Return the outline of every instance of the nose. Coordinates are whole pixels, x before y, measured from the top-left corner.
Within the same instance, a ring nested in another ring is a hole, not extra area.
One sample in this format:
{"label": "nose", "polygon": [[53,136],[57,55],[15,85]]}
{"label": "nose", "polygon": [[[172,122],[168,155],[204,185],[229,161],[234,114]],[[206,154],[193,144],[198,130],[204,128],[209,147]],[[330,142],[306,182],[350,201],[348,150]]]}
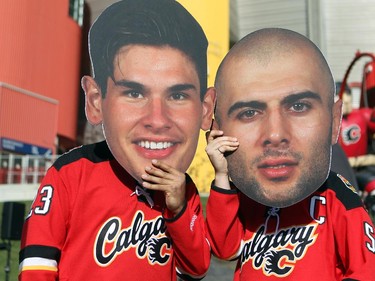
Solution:
{"label": "nose", "polygon": [[168,106],[165,101],[161,98],[154,98],[149,101],[147,108],[144,110],[147,110],[145,120],[144,118],[144,123],[145,127],[156,132],[164,130],[170,128],[172,123],[172,120],[170,116],[170,111],[168,108]]}
{"label": "nose", "polygon": [[286,148],[290,142],[290,129],[289,123],[287,117],[283,115],[284,114],[277,109],[271,111],[264,117],[265,119],[264,125],[262,129],[263,131],[263,146],[273,148],[271,147],[278,148]]}

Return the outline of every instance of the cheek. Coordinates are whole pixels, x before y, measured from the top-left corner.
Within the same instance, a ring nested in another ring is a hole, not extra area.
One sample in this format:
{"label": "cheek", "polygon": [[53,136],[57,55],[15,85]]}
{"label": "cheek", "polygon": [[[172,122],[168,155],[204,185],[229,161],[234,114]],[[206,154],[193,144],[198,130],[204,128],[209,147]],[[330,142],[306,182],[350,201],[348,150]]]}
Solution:
{"label": "cheek", "polygon": [[257,139],[256,133],[248,128],[241,128],[234,126],[232,126],[222,130],[226,136],[236,137],[239,142],[239,146],[235,152],[228,154],[227,159],[231,166],[236,170],[244,168],[250,163],[251,163],[254,158],[258,156],[262,153],[262,147],[257,144]]}
{"label": "cheek", "polygon": [[202,122],[202,112],[201,108],[195,107],[190,107],[183,109],[181,108],[170,112],[170,118],[173,122],[174,124],[180,128],[180,130],[185,132],[186,134],[193,135],[199,134],[199,132]]}
{"label": "cheek", "polygon": [[106,112],[106,114],[103,114],[103,127],[107,138],[112,138],[115,134],[116,136],[116,132],[119,132],[123,126],[123,122],[121,122],[121,117],[120,119],[119,115],[111,113],[112,112]]}
{"label": "cheek", "polygon": [[305,144],[307,146],[311,143],[325,143],[327,140],[331,138],[331,127],[327,127],[327,124],[329,124],[329,120],[321,120],[321,122],[313,123],[315,124],[309,123],[305,123],[305,125],[302,124],[293,128],[291,128],[291,132],[293,132],[294,138]]}
{"label": "cheek", "polygon": [[128,106],[124,106],[117,102],[108,102],[103,108],[103,122],[106,128],[112,130],[115,134],[117,129],[121,129],[125,130],[133,124],[137,123],[140,117],[140,113],[136,110]]}
{"label": "cheek", "polygon": [[226,126],[222,126],[220,129],[223,131],[225,136],[235,137],[237,138],[239,142],[239,146],[237,150],[235,151],[240,151],[245,152],[253,150],[256,148],[256,144],[258,139],[259,139],[260,132],[256,128],[249,126],[243,126],[245,125],[239,126],[240,125],[233,123],[235,122],[228,122]]}
{"label": "cheek", "polygon": [[325,133],[332,122],[332,119],[330,115],[327,111],[319,110],[317,110],[312,113],[302,118],[296,118],[291,120],[290,125],[294,126],[294,130],[306,130],[310,132],[315,132],[316,134],[320,134]]}

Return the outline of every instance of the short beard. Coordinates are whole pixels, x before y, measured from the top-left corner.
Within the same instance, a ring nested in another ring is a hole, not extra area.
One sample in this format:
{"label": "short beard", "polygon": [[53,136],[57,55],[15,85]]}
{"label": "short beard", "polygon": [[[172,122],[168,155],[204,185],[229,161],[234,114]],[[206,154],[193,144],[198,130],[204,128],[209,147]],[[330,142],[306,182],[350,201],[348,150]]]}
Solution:
{"label": "short beard", "polygon": [[[264,192],[260,184],[247,168],[245,160],[240,154],[228,156],[229,169],[229,173],[233,182],[238,189],[248,197],[264,205],[274,207],[287,207],[299,202],[309,196],[321,186],[327,178],[329,171],[331,155],[331,144],[327,142],[325,145],[320,144],[319,147],[314,147],[314,156],[301,171],[301,176],[294,185],[294,187],[287,192],[284,192],[270,199]],[[265,151],[264,155],[255,159],[252,163],[252,167],[256,167],[258,162],[267,157],[274,156],[291,155],[294,159],[301,160],[303,157],[300,153],[272,151]]]}

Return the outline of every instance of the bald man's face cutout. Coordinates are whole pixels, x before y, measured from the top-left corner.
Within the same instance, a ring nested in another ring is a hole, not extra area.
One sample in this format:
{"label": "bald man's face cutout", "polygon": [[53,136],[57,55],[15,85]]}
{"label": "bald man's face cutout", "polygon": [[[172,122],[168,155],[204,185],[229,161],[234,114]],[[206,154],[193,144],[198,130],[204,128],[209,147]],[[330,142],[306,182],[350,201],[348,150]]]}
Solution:
{"label": "bald man's face cutout", "polygon": [[339,102],[329,107],[329,95],[332,95],[328,84],[315,60],[311,59],[311,54],[294,54],[288,58],[284,56],[275,57],[266,64],[253,62],[246,58],[240,58],[228,60],[223,69],[220,82],[217,89],[218,95],[217,115],[219,128],[224,131],[225,135],[237,137],[240,145],[235,152],[227,156],[230,177],[238,189],[249,197],[262,204],[275,207],[286,207],[296,203],[307,197],[319,188],[327,177],[330,165],[331,145],[336,142],[341,113],[341,106]]}

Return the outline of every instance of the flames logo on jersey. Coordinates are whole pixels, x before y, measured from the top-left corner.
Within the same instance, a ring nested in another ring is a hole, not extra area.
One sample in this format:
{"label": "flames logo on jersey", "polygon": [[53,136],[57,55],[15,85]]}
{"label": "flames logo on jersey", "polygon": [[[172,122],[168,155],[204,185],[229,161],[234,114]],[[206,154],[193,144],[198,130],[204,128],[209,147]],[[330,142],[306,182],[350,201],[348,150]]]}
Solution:
{"label": "flames logo on jersey", "polygon": [[94,246],[94,257],[97,263],[98,264],[103,267],[107,266],[113,262],[116,258],[118,256],[134,248],[136,254],[139,259],[147,258],[150,264],[157,264],[162,265],[167,264],[170,260],[172,248],[172,244],[170,240],[165,234],[166,227],[163,218],[160,216],[152,220],[148,221],[144,219],[144,214],[140,211],[138,211],[135,216],[131,225],[125,229],[121,229],[121,219],[117,217],[110,218],[103,224],[98,233]]}
{"label": "flames logo on jersey", "polygon": [[273,275],[277,277],[286,277],[292,272],[297,261],[303,258],[310,246],[314,244],[317,238],[317,234],[315,232],[318,224],[310,224],[312,225],[298,226],[280,230],[275,233],[266,234],[264,225],[261,226],[251,239],[245,242],[241,254],[241,267],[248,262],[252,262],[253,268],[257,270],[263,270],[264,275],[269,276]]}
{"label": "flames logo on jersey", "polygon": [[171,247],[171,242],[169,238],[165,237],[161,238],[152,238],[148,241],[147,246],[148,244],[149,250],[148,258],[153,264],[156,263],[163,264],[167,262],[170,256],[169,254],[163,254],[163,247],[167,248],[165,249],[170,249]]}
{"label": "flames logo on jersey", "polygon": [[281,276],[286,274],[292,270],[293,266],[289,266],[286,262],[283,267],[277,266],[274,265],[278,265],[283,261],[287,260],[293,262],[295,258],[291,250],[283,250],[277,251],[271,250],[271,251],[265,254],[265,271],[270,275],[274,273],[276,275]]}

